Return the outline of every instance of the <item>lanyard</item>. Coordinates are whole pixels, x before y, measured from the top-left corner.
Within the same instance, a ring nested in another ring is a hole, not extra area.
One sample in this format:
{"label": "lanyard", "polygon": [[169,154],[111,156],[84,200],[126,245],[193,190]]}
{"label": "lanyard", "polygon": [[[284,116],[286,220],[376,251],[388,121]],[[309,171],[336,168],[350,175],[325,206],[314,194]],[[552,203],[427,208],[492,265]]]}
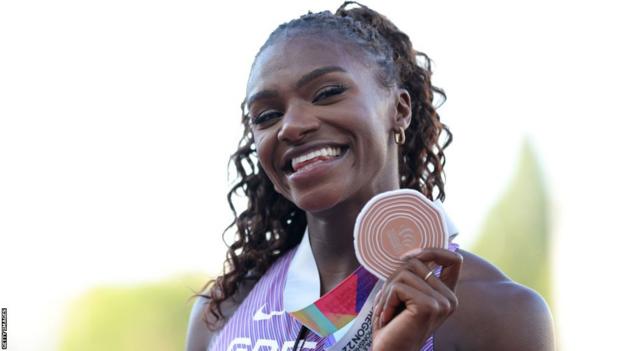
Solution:
{"label": "lanyard", "polygon": [[[335,343],[331,345],[326,344],[325,351],[368,351],[372,345],[372,318],[374,298],[383,285],[383,281],[377,281],[370,292],[369,295],[361,309],[359,314],[355,318],[352,324],[343,336]],[[299,345],[303,346],[305,343],[305,338],[309,330],[304,324],[297,337],[293,351],[299,351],[297,347]]]}
{"label": "lanyard", "polygon": [[333,289],[308,306],[298,310],[289,312],[289,314],[315,333],[320,336],[325,337],[335,332],[356,318],[359,314],[378,280],[378,278],[361,266]]}

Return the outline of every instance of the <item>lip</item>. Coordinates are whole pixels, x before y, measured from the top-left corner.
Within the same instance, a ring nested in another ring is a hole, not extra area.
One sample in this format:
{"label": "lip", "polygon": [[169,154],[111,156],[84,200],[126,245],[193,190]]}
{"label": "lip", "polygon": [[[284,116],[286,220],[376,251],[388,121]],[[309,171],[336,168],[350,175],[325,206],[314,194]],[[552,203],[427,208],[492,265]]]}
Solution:
{"label": "lip", "polygon": [[[341,152],[341,156],[336,159],[341,159],[343,155],[347,149],[347,145],[334,142],[324,141],[315,142],[307,143],[304,145],[294,147],[285,152],[281,160],[280,165],[280,169],[288,176],[292,175],[292,169],[290,163],[293,158],[303,155],[307,153],[315,150],[319,150],[325,147],[335,147],[340,148]],[[331,162],[330,160],[325,162]]]}
{"label": "lip", "polygon": [[340,148],[343,150],[340,156],[332,159],[316,163],[298,171],[290,174],[286,174],[288,181],[292,184],[299,186],[316,183],[318,179],[322,177],[339,163],[343,161],[350,151],[348,148]]}

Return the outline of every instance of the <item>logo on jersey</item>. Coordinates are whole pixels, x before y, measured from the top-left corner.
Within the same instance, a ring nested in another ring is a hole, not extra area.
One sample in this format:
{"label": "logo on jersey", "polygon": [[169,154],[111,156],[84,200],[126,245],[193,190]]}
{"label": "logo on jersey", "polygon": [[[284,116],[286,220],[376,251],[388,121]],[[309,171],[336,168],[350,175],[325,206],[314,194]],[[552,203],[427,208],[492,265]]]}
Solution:
{"label": "logo on jersey", "polygon": [[252,318],[255,322],[256,321],[268,320],[274,316],[280,316],[284,314],[285,312],[284,310],[280,311],[271,311],[267,313],[264,312],[264,309],[266,305],[267,304],[263,304],[255,313]]}

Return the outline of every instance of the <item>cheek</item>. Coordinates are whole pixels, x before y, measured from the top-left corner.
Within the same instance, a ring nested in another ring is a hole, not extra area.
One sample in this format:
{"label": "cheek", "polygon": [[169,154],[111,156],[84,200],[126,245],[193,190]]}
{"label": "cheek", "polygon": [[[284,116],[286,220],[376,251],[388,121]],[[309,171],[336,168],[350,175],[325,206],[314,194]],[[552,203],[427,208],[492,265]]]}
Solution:
{"label": "cheek", "polygon": [[360,168],[362,167],[361,172],[369,175],[376,174],[387,166],[390,149],[394,141],[390,137],[389,127],[384,119],[385,115],[380,110],[371,109],[365,112],[366,119],[361,119],[359,124],[354,132],[358,139],[357,141],[358,147],[356,151],[359,159]]}
{"label": "cheek", "polygon": [[254,138],[258,159],[261,166],[269,177],[273,177],[272,176],[273,171],[271,167],[271,163],[272,147],[264,135],[260,134],[254,134]]}
{"label": "cheek", "polygon": [[257,133],[259,134],[254,134],[254,138],[256,146],[257,154],[260,165],[274,186],[275,190],[279,193],[283,195],[279,181],[278,174],[276,174],[276,170],[274,168],[274,161],[273,156],[275,152],[275,143],[271,142],[271,137],[262,133]]}
{"label": "cheek", "polygon": [[387,121],[385,110],[372,108],[358,110],[360,114],[353,118],[353,132],[359,139],[360,145],[365,153],[373,155],[379,152],[383,152],[387,147],[389,138],[388,137],[389,133],[388,132],[389,127]]}

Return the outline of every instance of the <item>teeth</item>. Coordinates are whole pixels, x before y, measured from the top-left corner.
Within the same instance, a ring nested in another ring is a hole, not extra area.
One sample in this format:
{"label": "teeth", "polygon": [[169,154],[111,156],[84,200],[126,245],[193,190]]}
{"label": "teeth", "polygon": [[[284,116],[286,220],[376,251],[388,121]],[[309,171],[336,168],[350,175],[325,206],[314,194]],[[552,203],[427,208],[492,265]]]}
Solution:
{"label": "teeth", "polygon": [[336,147],[324,147],[324,148],[310,152],[300,156],[298,156],[292,159],[291,164],[292,168],[295,169],[295,166],[298,164],[320,156],[333,157],[340,155],[340,148]]}

